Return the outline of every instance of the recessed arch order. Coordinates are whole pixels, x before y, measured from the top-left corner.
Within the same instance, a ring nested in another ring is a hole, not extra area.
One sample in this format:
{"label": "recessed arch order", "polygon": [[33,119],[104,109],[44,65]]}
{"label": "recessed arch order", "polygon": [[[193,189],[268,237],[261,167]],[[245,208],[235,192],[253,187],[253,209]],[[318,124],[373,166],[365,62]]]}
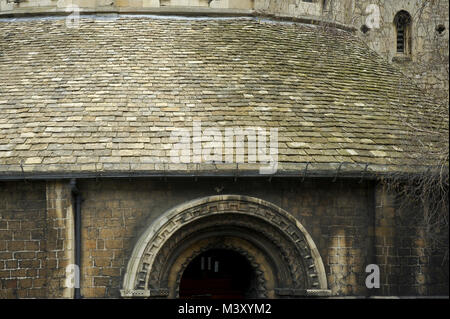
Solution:
{"label": "recessed arch order", "polygon": [[130,257],[124,277],[121,293],[122,297],[134,297],[175,298],[179,297],[179,286],[181,277],[189,262],[204,251],[215,249],[226,249],[234,251],[245,257],[254,270],[256,277],[253,297],[262,298],[273,298],[329,295],[325,270],[320,254],[310,235],[297,219],[279,207],[261,199],[238,195],[220,195],[198,199],[184,203],[167,211],[148,226],[137,242]]}

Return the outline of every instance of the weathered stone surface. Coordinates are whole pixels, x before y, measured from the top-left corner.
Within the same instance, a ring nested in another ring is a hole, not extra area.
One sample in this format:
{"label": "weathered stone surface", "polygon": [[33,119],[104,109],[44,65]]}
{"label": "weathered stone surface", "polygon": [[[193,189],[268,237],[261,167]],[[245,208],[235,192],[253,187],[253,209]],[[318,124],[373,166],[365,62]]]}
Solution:
{"label": "weathered stone surface", "polygon": [[128,170],[131,163],[140,163],[139,158],[151,158],[151,164],[170,162],[171,134],[174,129],[186,128],[192,131],[193,120],[201,121],[202,129],[215,128],[223,133],[225,128],[260,127],[264,129],[277,128],[279,136],[279,162],[284,163],[314,162],[321,163],[369,163],[381,165],[407,164],[414,140],[408,134],[403,118],[418,126],[436,121],[435,125],[443,125],[428,112],[431,103],[398,70],[384,61],[351,34],[298,24],[265,23],[252,19],[216,20],[185,20],[124,17],[113,21],[82,19],[78,29],[66,28],[65,20],[1,21],[1,74],[0,157],[1,171],[21,171],[21,162],[26,172]]}
{"label": "weathered stone surface", "polygon": [[19,182],[17,183],[0,183],[0,298],[59,298],[72,296],[73,290],[67,287],[65,282],[66,276],[66,266],[73,263],[73,221],[70,190],[67,183],[61,182],[46,182],[30,183]]}

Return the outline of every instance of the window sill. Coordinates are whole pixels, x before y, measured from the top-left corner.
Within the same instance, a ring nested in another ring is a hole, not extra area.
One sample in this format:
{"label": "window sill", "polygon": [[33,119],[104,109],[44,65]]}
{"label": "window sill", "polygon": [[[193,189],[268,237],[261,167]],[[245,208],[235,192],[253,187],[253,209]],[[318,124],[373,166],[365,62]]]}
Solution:
{"label": "window sill", "polygon": [[407,55],[403,55],[399,54],[395,56],[394,56],[392,60],[392,62],[401,63],[405,63],[412,62],[412,60],[411,56]]}

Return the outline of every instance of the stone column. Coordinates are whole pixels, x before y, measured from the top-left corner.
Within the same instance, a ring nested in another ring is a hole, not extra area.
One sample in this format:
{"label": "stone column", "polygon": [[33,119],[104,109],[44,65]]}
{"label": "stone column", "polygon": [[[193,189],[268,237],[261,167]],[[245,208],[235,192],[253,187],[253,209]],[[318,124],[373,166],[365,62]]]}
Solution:
{"label": "stone column", "polygon": [[67,266],[75,264],[74,248],[74,214],[73,210],[71,190],[68,181],[48,181],[46,185],[47,217],[47,257],[44,268],[47,272],[47,286],[49,298],[73,298],[74,292],[74,288],[68,287],[66,280],[66,272]]}
{"label": "stone column", "polygon": [[398,262],[395,250],[395,197],[387,192],[386,187],[380,183],[378,183],[375,188],[375,222],[374,220],[375,263],[380,267],[380,287],[379,292],[374,292],[373,295],[398,295],[397,278],[398,268],[397,270]]}

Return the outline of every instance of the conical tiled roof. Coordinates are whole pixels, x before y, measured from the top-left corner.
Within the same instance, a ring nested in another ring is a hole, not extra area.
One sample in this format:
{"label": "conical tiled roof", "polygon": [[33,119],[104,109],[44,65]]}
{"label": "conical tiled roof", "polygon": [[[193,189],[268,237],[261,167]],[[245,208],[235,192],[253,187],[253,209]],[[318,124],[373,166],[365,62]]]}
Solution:
{"label": "conical tiled roof", "polygon": [[[367,162],[381,170],[409,163],[413,144],[405,118],[415,125],[427,125],[436,120],[429,111],[432,104],[402,73],[369,49],[355,36],[347,32],[300,24],[263,21],[251,18],[217,19],[188,19],[121,16],[118,20],[82,18],[79,28],[66,28],[64,19],[4,19],[0,24],[0,172],[64,172],[151,171],[170,168],[157,163],[170,163],[171,131],[185,127],[191,130],[193,121],[201,121],[202,128],[253,127],[278,129],[278,153],[279,169],[307,163],[336,169],[340,162],[362,171]],[[183,171],[193,166],[179,164],[172,167]]]}

